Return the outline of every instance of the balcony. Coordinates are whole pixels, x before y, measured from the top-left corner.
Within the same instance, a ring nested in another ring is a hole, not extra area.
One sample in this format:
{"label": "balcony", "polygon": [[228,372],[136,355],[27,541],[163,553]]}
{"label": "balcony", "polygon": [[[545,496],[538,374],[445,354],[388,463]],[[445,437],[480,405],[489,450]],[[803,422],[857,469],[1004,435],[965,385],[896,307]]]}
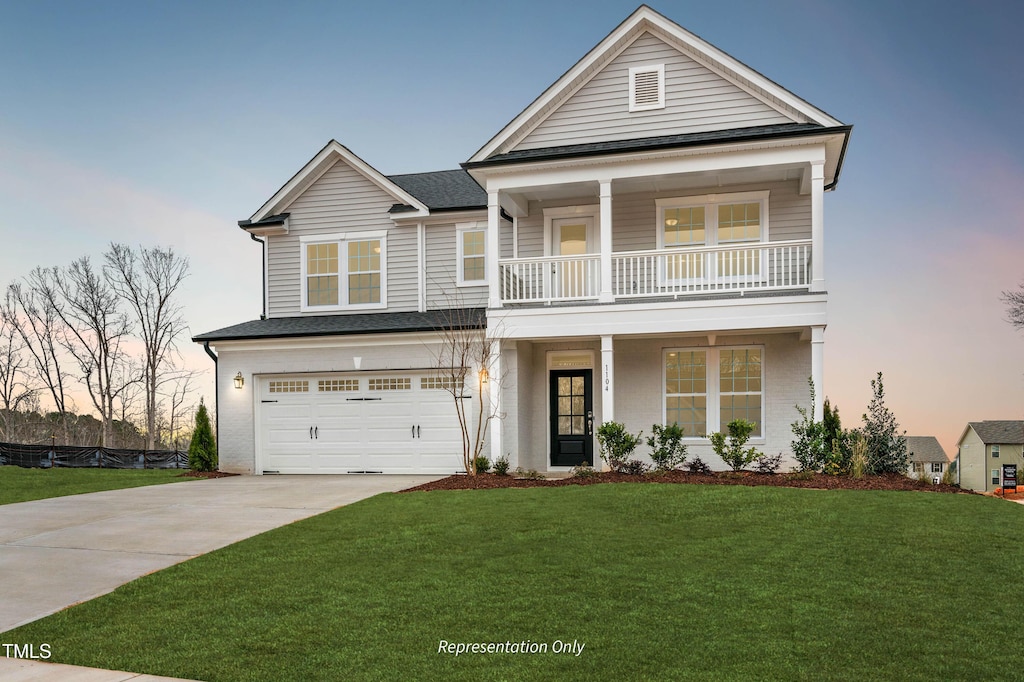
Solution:
{"label": "balcony", "polygon": [[[614,300],[674,297],[699,294],[798,289],[808,289],[811,283],[812,240],[790,241],[611,253],[611,295]],[[601,295],[601,254],[591,254],[580,256],[558,256],[499,260],[500,297],[503,304],[564,302],[598,300]]]}

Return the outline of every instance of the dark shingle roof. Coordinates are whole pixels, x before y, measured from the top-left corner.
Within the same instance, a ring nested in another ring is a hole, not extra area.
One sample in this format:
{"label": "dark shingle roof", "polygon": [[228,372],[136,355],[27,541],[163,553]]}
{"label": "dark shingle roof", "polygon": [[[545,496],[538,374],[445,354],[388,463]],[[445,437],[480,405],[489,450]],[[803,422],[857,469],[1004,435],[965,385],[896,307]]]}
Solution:
{"label": "dark shingle roof", "polygon": [[487,202],[486,192],[479,185],[464,169],[388,176],[388,179],[426,204],[431,211],[440,210],[471,209],[486,208]]}
{"label": "dark shingle roof", "polygon": [[970,422],[969,424],[985,444],[1024,444],[1024,421],[1016,420],[992,420],[994,421]]}
{"label": "dark shingle roof", "polygon": [[817,124],[803,123],[784,124],[643,138],[578,144],[544,148],[512,151],[492,156],[482,161],[463,163],[463,167],[470,168],[521,162],[547,160],[639,151],[648,151],[656,149],[694,146],[718,143],[801,136],[825,133],[849,133],[851,126],[827,128]]}
{"label": "dark shingle roof", "polygon": [[194,342],[230,340],[286,338],[291,337],[336,336],[383,333],[426,332],[449,328],[484,328],[486,324],[486,311],[482,308],[459,309],[418,312],[399,312],[274,318],[250,321],[194,336]]}
{"label": "dark shingle roof", "polygon": [[910,461],[915,462],[948,462],[949,458],[936,438],[932,436],[907,436],[906,439],[907,450],[910,455]]}

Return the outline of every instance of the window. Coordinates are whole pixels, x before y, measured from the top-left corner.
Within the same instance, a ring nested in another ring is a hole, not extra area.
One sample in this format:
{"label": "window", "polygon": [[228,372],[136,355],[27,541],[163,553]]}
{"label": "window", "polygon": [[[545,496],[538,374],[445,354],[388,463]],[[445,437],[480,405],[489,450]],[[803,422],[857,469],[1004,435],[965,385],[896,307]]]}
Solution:
{"label": "window", "polygon": [[675,423],[682,427],[687,437],[704,437],[709,433],[725,429],[730,421],[743,418],[756,424],[751,436],[757,438],[763,437],[763,349],[759,347],[738,348],[668,349],[664,356],[665,386],[665,424]]}
{"label": "window", "polygon": [[385,232],[373,233],[354,233],[316,237],[302,237],[303,267],[303,286],[301,309],[305,311],[350,308],[375,308],[384,307],[386,303],[385,286],[386,279],[385,266]]}
{"label": "window", "polygon": [[396,378],[392,377],[390,378],[370,379],[368,383],[369,391],[411,390],[411,378],[406,377],[402,378]]}
{"label": "window", "polygon": [[664,64],[656,64],[629,68],[629,111],[634,112],[665,108],[665,84]]}
{"label": "window", "polygon": [[677,247],[723,246],[736,245],[736,249],[714,253],[684,253],[666,258],[666,269],[660,278],[670,280],[701,278],[710,273],[720,279],[757,276],[767,269],[762,262],[764,255],[741,245],[766,242],[768,238],[768,191],[660,199],[656,200],[660,225],[658,229],[658,249],[671,249]]}
{"label": "window", "polygon": [[943,473],[944,468],[943,463],[939,462],[932,462],[931,465],[931,473]]}
{"label": "window", "polygon": [[486,233],[482,225],[475,223],[459,224],[456,231],[457,239],[458,277],[456,282],[460,285],[472,284],[478,285],[486,282],[485,246],[486,240]]}
{"label": "window", "polygon": [[992,445],[991,448],[991,453],[993,458],[999,458],[1000,454],[1000,446],[998,445]]}
{"label": "window", "polygon": [[924,473],[924,462],[913,462],[913,473],[918,474]]}
{"label": "window", "polygon": [[329,380],[318,380],[318,391],[322,392],[359,391],[359,379],[331,379]]}
{"label": "window", "polygon": [[309,382],[306,380],[273,380],[269,382],[269,393],[292,393],[299,392],[304,393],[309,391]]}
{"label": "window", "polygon": [[991,469],[991,481],[993,485],[999,485],[1000,481],[999,476],[999,469]]}

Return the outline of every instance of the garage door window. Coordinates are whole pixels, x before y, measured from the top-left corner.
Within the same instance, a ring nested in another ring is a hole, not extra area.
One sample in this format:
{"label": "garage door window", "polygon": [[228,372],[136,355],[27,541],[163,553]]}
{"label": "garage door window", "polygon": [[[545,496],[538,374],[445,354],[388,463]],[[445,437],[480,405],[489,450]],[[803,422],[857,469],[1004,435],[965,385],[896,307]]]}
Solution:
{"label": "garage door window", "polygon": [[318,391],[323,392],[354,391],[359,391],[359,379],[333,379],[331,380],[318,380]]}
{"label": "garage door window", "polygon": [[309,384],[308,380],[273,380],[269,382],[269,393],[304,393],[309,391]]}
{"label": "garage door window", "polygon": [[452,391],[459,383],[454,376],[440,376],[438,377],[422,377],[420,383],[420,388],[424,390],[430,390],[434,389]]}
{"label": "garage door window", "polygon": [[393,378],[381,378],[369,380],[369,390],[374,391],[399,390],[411,390],[411,379],[407,377],[401,378]]}

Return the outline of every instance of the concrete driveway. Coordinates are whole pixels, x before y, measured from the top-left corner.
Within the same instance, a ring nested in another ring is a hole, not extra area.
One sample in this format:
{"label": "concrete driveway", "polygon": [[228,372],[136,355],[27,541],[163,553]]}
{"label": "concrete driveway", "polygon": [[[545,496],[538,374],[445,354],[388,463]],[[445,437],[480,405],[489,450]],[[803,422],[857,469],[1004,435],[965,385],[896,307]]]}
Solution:
{"label": "concrete driveway", "polygon": [[0,633],[111,591],[136,578],[277,527],[387,491],[396,491],[436,479],[429,476],[360,475],[356,476],[241,476],[109,491],[5,505],[0,505],[0,626]]}

